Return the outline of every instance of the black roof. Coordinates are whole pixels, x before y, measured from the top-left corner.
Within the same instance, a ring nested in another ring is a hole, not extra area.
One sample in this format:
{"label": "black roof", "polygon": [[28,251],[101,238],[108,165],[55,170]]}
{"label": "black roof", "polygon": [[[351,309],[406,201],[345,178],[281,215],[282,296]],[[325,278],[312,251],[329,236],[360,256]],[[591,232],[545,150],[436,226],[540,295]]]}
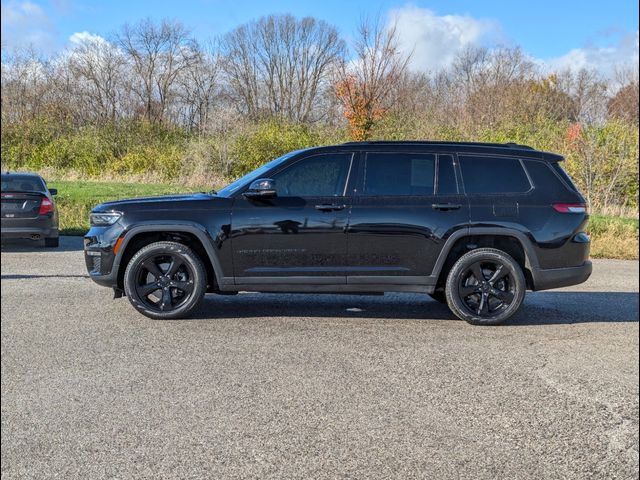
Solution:
{"label": "black roof", "polygon": [[554,153],[546,152],[537,150],[530,146],[517,144],[512,142],[504,143],[468,142],[438,141],[377,141],[347,142],[340,145],[347,146],[378,147],[382,148],[390,146],[399,147],[406,147],[417,146],[434,147],[435,150],[449,150],[453,149],[459,152],[472,153],[515,154],[526,157],[555,162],[563,160],[564,156]]}

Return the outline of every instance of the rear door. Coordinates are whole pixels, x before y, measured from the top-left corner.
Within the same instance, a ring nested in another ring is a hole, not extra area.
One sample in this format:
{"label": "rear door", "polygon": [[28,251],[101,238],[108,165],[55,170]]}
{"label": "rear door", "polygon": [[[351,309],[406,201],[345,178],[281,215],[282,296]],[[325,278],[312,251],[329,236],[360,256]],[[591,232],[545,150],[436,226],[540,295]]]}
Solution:
{"label": "rear door", "polygon": [[387,151],[363,153],[360,161],[357,192],[352,209],[348,234],[348,247],[350,263],[348,283],[371,284],[393,284],[423,285],[432,283],[430,276],[439,254],[450,235],[457,230],[468,226],[469,218],[468,202],[459,190],[454,153],[408,152]]}

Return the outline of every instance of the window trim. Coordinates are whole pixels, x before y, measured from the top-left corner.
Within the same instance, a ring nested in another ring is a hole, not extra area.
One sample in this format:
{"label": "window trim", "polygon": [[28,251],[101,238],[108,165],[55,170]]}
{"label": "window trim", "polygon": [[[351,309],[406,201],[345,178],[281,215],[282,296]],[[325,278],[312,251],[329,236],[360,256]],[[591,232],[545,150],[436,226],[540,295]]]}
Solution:
{"label": "window trim", "polygon": [[[457,171],[456,164],[456,154],[452,153],[437,153],[435,173],[434,192],[434,196],[445,196],[460,195],[460,184]],[[440,194],[439,190],[440,168],[440,157],[444,156],[452,157],[452,164],[451,164],[454,175],[454,181],[456,189],[455,193]]]}
{"label": "window trim", "polygon": [[[475,154],[477,153],[470,154],[464,153],[462,154],[458,154],[461,182],[466,196],[493,196],[516,195],[527,195],[532,193],[535,189],[531,178],[528,171],[523,163],[522,158],[509,155],[503,155],[493,154],[489,155],[485,154]],[[465,184],[462,163],[462,157],[494,158],[500,158],[514,160],[518,162],[529,184],[529,189],[525,191],[492,192],[468,192]]]}

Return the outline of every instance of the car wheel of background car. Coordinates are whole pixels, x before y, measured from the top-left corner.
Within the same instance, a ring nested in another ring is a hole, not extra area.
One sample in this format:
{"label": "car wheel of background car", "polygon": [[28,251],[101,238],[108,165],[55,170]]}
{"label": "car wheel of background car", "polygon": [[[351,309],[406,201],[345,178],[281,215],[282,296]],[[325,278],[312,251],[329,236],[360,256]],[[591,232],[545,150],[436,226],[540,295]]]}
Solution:
{"label": "car wheel of background car", "polygon": [[464,255],[455,263],[448,276],[446,286],[447,303],[455,315],[471,324],[478,325],[497,325],[503,323],[517,311],[524,298],[526,287],[525,279],[522,270],[512,257],[500,250],[489,248],[479,248]]}
{"label": "car wheel of background car", "polygon": [[201,259],[188,247],[176,242],[163,241],[150,244],[144,247],[134,255],[127,266],[124,277],[124,290],[130,302],[139,312],[148,317],[156,319],[169,319],[184,318],[197,306],[204,296],[206,288],[206,271]]}
{"label": "car wheel of background car", "polygon": [[49,238],[45,238],[44,240],[44,244],[46,248],[57,248],[59,245],[59,237],[53,237]]}
{"label": "car wheel of background car", "polygon": [[440,290],[436,291],[432,292],[434,293],[429,294],[432,299],[438,302],[443,304],[447,304],[446,294],[444,290]]}

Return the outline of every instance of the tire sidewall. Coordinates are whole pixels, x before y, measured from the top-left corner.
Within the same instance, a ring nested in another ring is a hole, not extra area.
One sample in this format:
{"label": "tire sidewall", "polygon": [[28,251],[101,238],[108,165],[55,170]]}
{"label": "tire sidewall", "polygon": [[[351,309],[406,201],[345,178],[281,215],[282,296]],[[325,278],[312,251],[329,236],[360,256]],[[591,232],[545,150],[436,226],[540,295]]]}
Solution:
{"label": "tire sidewall", "polygon": [[[518,311],[526,293],[526,282],[521,268],[511,256],[500,250],[488,248],[483,248],[469,252],[461,257],[453,266],[447,278],[446,289],[446,294],[448,306],[457,317],[475,325],[495,325],[502,324]],[[460,276],[474,263],[484,260],[499,262],[508,268],[514,281],[515,296],[513,301],[500,315],[490,318],[484,318],[470,312],[458,294]]]}
{"label": "tire sidewall", "polygon": [[[206,289],[206,272],[201,260],[189,247],[176,242],[158,242],[145,246],[133,256],[127,266],[124,276],[124,287],[125,293],[131,304],[137,311],[150,318],[157,319],[174,319],[186,317],[199,304],[203,297]],[[189,267],[193,273],[194,290],[187,302],[176,309],[169,312],[159,312],[148,308],[142,301],[136,291],[136,277],[137,267],[148,258],[169,253],[180,257]]]}

